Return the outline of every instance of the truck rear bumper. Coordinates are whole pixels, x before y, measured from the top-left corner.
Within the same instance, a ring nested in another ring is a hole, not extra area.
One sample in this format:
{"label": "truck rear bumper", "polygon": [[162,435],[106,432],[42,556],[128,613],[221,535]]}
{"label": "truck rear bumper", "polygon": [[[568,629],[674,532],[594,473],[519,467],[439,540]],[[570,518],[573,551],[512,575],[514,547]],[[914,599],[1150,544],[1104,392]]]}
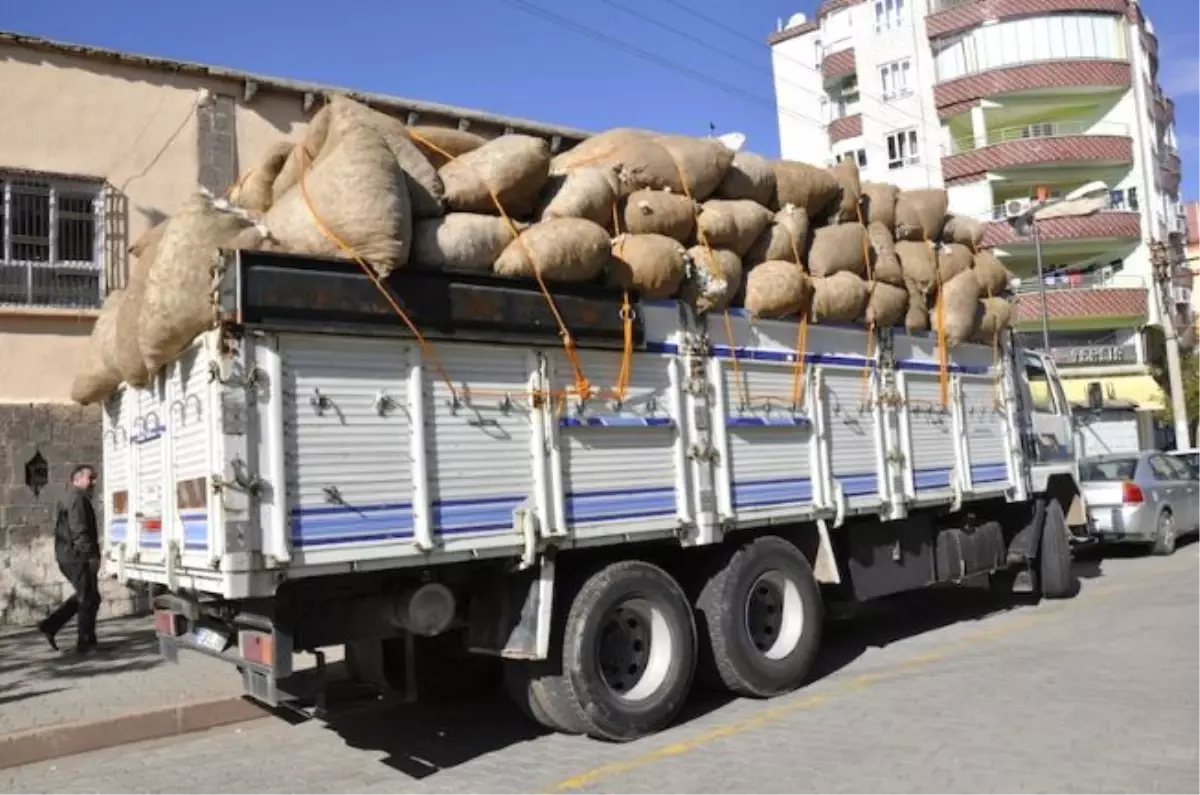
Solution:
{"label": "truck rear bumper", "polygon": [[292,675],[292,651],[290,637],[274,630],[229,623],[206,617],[193,618],[173,609],[156,609],[155,626],[161,656],[170,661],[178,662],[180,650],[197,653],[228,663],[242,674],[244,694],[270,707],[277,707],[295,698],[279,686]]}

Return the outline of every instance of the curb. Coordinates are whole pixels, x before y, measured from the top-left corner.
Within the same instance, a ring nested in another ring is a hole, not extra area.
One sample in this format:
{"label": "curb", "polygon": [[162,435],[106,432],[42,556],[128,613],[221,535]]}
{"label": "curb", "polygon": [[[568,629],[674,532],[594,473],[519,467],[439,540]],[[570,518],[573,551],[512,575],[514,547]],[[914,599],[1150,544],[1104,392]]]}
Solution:
{"label": "curb", "polygon": [[191,733],[266,717],[272,714],[265,708],[239,696],[182,705],[82,723],[43,727],[0,737],[0,769],[9,768],[134,743]]}

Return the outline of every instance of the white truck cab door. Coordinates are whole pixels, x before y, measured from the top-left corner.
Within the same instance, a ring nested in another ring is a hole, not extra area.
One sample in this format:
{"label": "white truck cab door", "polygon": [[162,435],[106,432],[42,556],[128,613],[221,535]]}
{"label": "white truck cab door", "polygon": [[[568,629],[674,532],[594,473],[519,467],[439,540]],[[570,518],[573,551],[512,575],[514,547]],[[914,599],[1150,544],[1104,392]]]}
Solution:
{"label": "white truck cab door", "polygon": [[1036,352],[1024,351],[1022,357],[1025,375],[1020,381],[1023,405],[1029,408],[1024,420],[1026,435],[1030,441],[1035,462],[1041,464],[1073,461],[1075,457],[1075,438],[1071,407],[1066,401],[1055,365],[1049,357]]}

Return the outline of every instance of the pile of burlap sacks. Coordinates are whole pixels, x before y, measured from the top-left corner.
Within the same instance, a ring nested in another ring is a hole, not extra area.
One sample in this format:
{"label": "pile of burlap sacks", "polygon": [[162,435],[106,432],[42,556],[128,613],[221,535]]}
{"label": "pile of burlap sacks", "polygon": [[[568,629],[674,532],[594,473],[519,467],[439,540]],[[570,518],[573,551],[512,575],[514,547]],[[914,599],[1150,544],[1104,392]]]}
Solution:
{"label": "pile of burlap sacks", "polygon": [[404,266],[493,273],[512,278],[542,277],[543,284],[599,282],[653,299],[680,298],[705,313],[741,304],[756,318],[806,317],[812,322],[938,330],[949,348],[966,341],[992,343],[1011,320],[1011,304],[1003,297],[1010,275],[990,251],[978,249],[984,224],[949,213],[943,190],[902,191],[889,184],[862,182],[853,162],[826,168],[731,150],[722,141],[620,128],[601,133],[554,157],[544,139],[511,133],[490,141],[457,129],[414,126],[337,95],[313,119],[301,142],[280,142],[221,199],[200,192],[130,247],[135,260],[127,287],[110,293],[96,323],[87,360],[74,385],[73,398],[82,404],[102,400],[123,382],[138,388],[216,323],[220,249],[257,249],[360,259],[382,276]]}

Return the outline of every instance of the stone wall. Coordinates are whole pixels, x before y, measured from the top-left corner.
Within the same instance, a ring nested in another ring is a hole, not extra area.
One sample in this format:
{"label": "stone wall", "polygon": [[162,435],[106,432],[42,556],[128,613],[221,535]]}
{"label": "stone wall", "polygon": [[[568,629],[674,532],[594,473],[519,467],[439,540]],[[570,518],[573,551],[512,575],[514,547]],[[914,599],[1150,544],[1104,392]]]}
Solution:
{"label": "stone wall", "polygon": [[[79,463],[96,465],[102,482],[101,412],[98,406],[30,404],[0,404],[0,626],[24,626],[37,622],[73,591],[61,574],[54,557],[54,507],[67,485],[71,469]],[[101,617],[127,615],[149,609],[148,600],[140,593],[122,586],[114,580],[101,578]],[[37,493],[27,483],[27,462],[39,455],[46,461],[47,484]],[[103,517],[99,486],[95,503],[98,517]]]}

